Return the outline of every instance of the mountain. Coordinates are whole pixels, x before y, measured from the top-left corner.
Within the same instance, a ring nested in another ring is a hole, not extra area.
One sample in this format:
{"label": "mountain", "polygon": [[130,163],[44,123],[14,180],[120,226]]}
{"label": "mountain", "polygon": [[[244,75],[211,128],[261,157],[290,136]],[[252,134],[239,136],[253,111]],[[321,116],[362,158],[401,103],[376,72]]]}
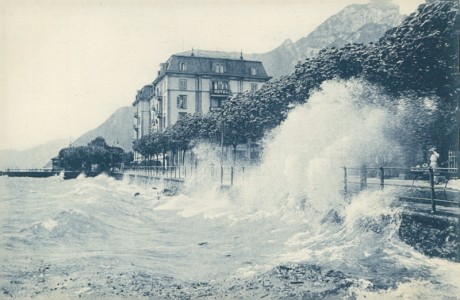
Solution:
{"label": "mountain", "polygon": [[45,166],[49,167],[50,160],[57,155],[60,149],[68,145],[68,141],[64,139],[58,139],[46,143],[29,149],[23,150],[0,150],[0,169],[13,168],[44,168]]}
{"label": "mountain", "polygon": [[295,66],[298,62],[315,55],[323,48],[332,47],[340,47],[348,43],[364,43],[377,42],[384,34],[389,29],[399,25],[405,17],[400,14],[398,5],[390,3],[374,3],[365,4],[355,4],[347,6],[337,14],[330,17],[307,36],[294,43],[290,40],[286,40],[283,44],[271,51],[266,53],[245,55],[246,58],[262,61],[267,72],[270,76],[277,77],[290,74],[294,71]]}
{"label": "mountain", "polygon": [[116,111],[103,123],[98,127],[82,135],[71,144],[74,146],[82,146],[86,145],[94,139],[99,136],[104,138],[109,146],[117,146],[122,148],[126,151],[132,151],[133,131],[133,119],[134,111],[132,106],[128,106],[120,108]]}

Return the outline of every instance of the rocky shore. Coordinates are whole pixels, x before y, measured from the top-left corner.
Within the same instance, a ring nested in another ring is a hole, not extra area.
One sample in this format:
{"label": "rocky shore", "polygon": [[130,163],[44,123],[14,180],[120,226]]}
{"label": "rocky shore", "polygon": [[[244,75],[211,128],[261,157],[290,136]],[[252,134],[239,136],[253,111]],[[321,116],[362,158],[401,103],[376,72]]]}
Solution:
{"label": "rocky shore", "polygon": [[459,216],[455,214],[432,214],[425,211],[411,210],[407,209],[402,214],[402,218],[399,230],[399,235],[402,240],[413,247],[418,251],[428,256],[442,258],[457,262],[460,262],[460,246],[459,239],[460,233]]}

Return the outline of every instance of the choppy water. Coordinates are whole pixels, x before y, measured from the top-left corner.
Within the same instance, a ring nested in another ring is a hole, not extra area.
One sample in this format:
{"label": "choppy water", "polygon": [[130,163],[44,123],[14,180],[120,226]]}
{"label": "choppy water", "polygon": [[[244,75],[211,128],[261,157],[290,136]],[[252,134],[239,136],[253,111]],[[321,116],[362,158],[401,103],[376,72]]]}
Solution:
{"label": "choppy water", "polygon": [[[382,144],[392,144],[384,134],[389,115],[385,110],[358,107],[350,100],[361,97],[359,83],[332,83],[323,87],[323,91],[312,97],[308,105],[296,109],[267,144],[264,163],[238,180],[234,191],[222,191],[203,173],[189,180],[182,194],[174,197],[158,196],[158,190],[147,185],[131,184],[104,176],[64,181],[60,176],[44,179],[0,177],[1,241],[1,271],[0,285],[2,297],[81,298],[199,298],[274,298],[385,299],[392,298],[415,299],[452,299],[460,296],[460,269],[458,263],[424,256],[401,241],[397,234],[401,214],[391,190],[364,192],[345,202],[340,195],[340,166],[365,162],[380,153]],[[196,150],[204,163],[209,152],[204,148]],[[331,115],[334,119],[333,125],[329,125]]]}

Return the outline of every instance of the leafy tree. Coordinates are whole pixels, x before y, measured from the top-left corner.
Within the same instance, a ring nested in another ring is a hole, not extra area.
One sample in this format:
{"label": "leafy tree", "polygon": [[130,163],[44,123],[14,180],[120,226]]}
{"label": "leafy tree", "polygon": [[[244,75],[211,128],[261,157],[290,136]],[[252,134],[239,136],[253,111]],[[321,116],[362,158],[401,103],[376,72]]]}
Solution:
{"label": "leafy tree", "polygon": [[[343,79],[360,78],[380,87],[395,100],[406,97],[415,101],[411,105],[414,120],[410,120],[413,126],[407,126],[407,141],[400,141],[404,146],[421,148],[429,142],[446,147],[446,139],[455,127],[456,98],[457,94],[452,77],[455,53],[451,40],[453,26],[458,7],[454,2],[439,2],[422,5],[399,26],[388,31],[378,42],[366,45],[360,44],[348,44],[341,48],[330,48],[322,50],[315,58],[311,58],[297,65],[294,74],[266,83],[259,91],[242,94],[227,101],[218,119],[225,127],[226,144],[234,145],[248,139],[258,140],[269,130],[279,125],[286,117],[289,110],[297,104],[305,103],[309,97],[324,81],[337,78]],[[422,100],[429,97],[436,102],[432,105],[438,109],[436,114],[429,114]],[[409,134],[415,128],[415,124],[419,125],[418,134]]]}
{"label": "leafy tree", "polygon": [[87,146],[71,147],[61,149],[59,153],[59,158],[62,163],[65,170],[74,171],[91,171],[91,166],[97,163],[99,171],[107,171],[112,167],[123,162],[123,160],[130,157],[126,154],[122,148],[108,146],[102,137],[98,137],[91,141]]}

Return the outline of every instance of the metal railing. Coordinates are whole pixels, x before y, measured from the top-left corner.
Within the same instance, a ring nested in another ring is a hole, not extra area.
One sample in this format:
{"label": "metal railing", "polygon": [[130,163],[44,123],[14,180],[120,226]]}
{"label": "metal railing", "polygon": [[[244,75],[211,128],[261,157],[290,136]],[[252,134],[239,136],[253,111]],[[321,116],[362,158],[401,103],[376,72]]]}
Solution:
{"label": "metal railing", "polygon": [[187,175],[187,168],[184,166],[169,166],[165,167],[161,166],[138,166],[125,168],[121,171],[125,174],[150,177],[164,178],[175,179],[185,179]]}
{"label": "metal railing", "polygon": [[[358,168],[343,167],[343,191],[345,198],[349,195],[372,187],[382,189],[388,186],[403,188],[409,188],[417,190],[424,190],[429,192],[429,196],[401,196],[399,200],[419,201],[423,203],[430,202],[432,214],[436,212],[436,205],[460,206],[460,199],[459,201],[460,192],[455,190],[449,190],[449,192],[455,195],[453,200],[444,199],[440,199],[437,195],[436,191],[442,190],[446,196],[448,180],[458,173],[458,168],[438,168],[434,169],[430,167],[414,167],[410,168],[404,167],[367,167],[363,166]],[[444,186],[439,184],[444,182]]]}
{"label": "metal railing", "polygon": [[138,166],[125,168],[122,170],[123,174],[156,178],[174,179],[179,180],[184,180],[197,174],[201,174],[208,177],[210,179],[223,185],[228,185],[232,186],[234,183],[236,178],[244,178],[245,167],[227,166],[217,166],[211,165],[207,167],[200,168],[196,165],[184,165],[180,166]]}
{"label": "metal railing", "polygon": [[13,168],[15,169],[7,168],[9,169],[4,169],[3,172],[39,172],[55,172],[60,170],[48,168],[39,168],[27,169]]}

